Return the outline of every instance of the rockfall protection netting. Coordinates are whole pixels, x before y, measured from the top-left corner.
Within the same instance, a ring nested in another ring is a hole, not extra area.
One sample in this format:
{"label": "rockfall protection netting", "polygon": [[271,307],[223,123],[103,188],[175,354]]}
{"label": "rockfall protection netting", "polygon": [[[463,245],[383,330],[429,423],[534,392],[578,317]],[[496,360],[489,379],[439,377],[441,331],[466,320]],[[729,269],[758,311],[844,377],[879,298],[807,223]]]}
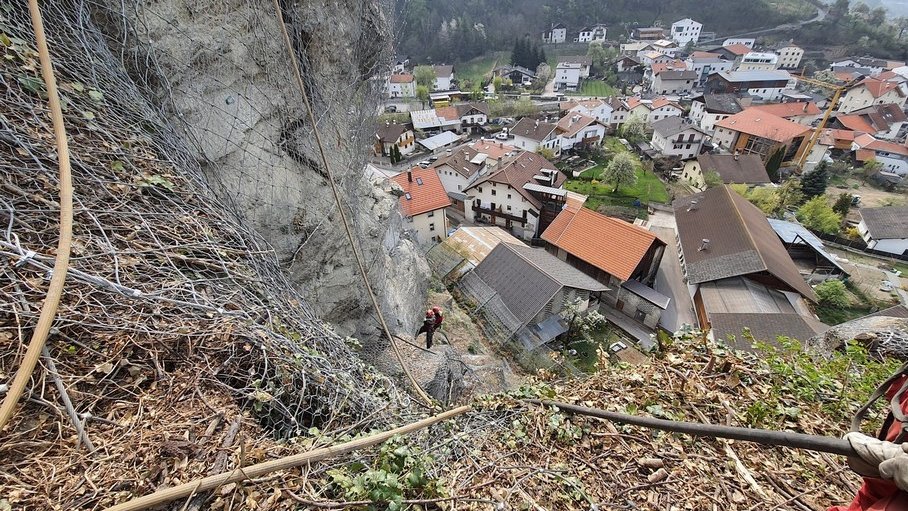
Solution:
{"label": "rockfall protection netting", "polygon": [[[282,109],[257,114],[244,98],[258,95],[283,103],[282,89],[238,83],[235,97],[207,97],[204,86],[216,79],[218,49],[240,44],[233,29],[244,28],[248,66],[260,66],[272,84],[291,79],[271,2],[60,2],[41,2],[72,152],[74,195],[73,253],[64,295],[47,347],[97,451],[90,456],[76,446],[75,431],[64,414],[50,374],[40,365],[12,423],[0,435],[0,489],[15,509],[93,509],[239,463],[230,450],[250,438],[258,439],[255,450],[245,453],[247,463],[281,448],[274,441],[305,435],[312,426],[336,434],[349,430],[385,427],[410,401],[392,382],[363,363],[345,341],[315,315],[282,272],[275,247],[244,225],[282,221],[275,209],[309,190],[299,183],[314,176],[264,172],[284,158],[306,159],[309,126],[300,120],[279,142],[251,147],[263,118]],[[21,2],[0,5],[0,304],[0,384],[10,381],[24,352],[44,296],[58,236],[57,161],[52,128],[26,5]],[[355,102],[339,107],[341,93],[332,99],[313,86],[325,129],[338,125],[328,117],[341,116],[349,126],[366,125]],[[181,83],[201,87],[195,94],[174,94],[167,81],[181,69],[207,65],[208,72]],[[197,15],[223,24],[224,32],[205,36],[173,21]],[[215,188],[253,194],[262,208],[238,208],[211,191]],[[356,144],[340,143],[361,133],[328,132],[338,162],[352,155]],[[144,36],[160,44],[166,27],[174,28],[165,36],[185,40],[168,55],[142,43]],[[362,63],[365,46],[350,45],[351,54],[336,57]],[[303,56],[309,50],[304,31],[293,30]],[[373,87],[368,81],[337,84],[339,88]],[[287,7],[288,17],[305,27],[296,8]],[[294,257],[306,258],[306,243],[294,248]],[[345,92],[357,101],[368,101],[368,93]],[[208,112],[210,117],[186,118],[185,112]],[[232,140],[230,130],[244,131],[245,138]],[[339,181],[358,179],[346,171]],[[377,67],[381,53],[370,54]]]}

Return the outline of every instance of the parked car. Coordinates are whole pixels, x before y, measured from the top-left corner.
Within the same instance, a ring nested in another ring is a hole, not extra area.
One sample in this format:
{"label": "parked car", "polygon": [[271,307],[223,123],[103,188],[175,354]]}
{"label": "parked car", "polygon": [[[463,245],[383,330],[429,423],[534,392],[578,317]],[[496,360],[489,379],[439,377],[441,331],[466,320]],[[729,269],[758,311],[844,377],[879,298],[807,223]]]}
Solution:
{"label": "parked car", "polygon": [[397,112],[397,106],[395,105],[389,105],[385,107],[384,111],[387,113],[393,113]]}
{"label": "parked car", "polygon": [[418,162],[418,166],[422,167],[423,168],[427,168],[431,163],[428,161],[425,160],[423,161]]}
{"label": "parked car", "polygon": [[438,156],[432,156],[428,158],[428,161],[433,163],[438,160]]}

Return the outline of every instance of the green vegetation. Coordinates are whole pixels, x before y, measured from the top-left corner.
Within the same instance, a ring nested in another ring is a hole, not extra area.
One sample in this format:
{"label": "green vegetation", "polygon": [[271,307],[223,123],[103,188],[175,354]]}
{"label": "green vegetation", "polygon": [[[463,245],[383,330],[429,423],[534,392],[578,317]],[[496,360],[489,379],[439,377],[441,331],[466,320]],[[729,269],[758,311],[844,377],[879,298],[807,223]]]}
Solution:
{"label": "green vegetation", "polygon": [[849,303],[846,286],[839,280],[834,279],[823,282],[815,287],[815,291],[819,299],[820,304],[835,307],[846,307]]}
{"label": "green vegetation", "polygon": [[576,351],[572,359],[574,363],[578,368],[587,373],[593,373],[598,369],[599,359],[599,350],[607,351],[609,345],[618,341],[623,341],[630,347],[632,343],[623,338],[617,331],[606,322],[602,326],[591,332],[590,339],[577,342],[572,344],[570,347]]}
{"label": "green vegetation", "polygon": [[597,96],[605,97],[617,95],[618,91],[612,86],[602,80],[595,80],[589,79],[583,81],[579,92],[569,92],[568,95]]}
{"label": "green vegetation", "polygon": [[847,290],[846,301],[842,302],[839,298],[834,298],[832,303],[823,303],[823,294],[826,290],[820,290],[821,285],[817,287],[818,296],[822,302],[814,309],[821,322],[831,325],[836,325],[865,316],[873,311],[889,307],[891,304],[875,299],[867,294],[851,281],[845,281],[844,286]]}
{"label": "green vegetation", "polygon": [[[617,191],[613,190],[613,184],[602,182],[598,180],[605,169],[610,157],[597,162],[597,165],[586,171],[576,179],[569,180],[565,186],[569,190],[589,196],[585,206],[598,211],[601,206],[638,207],[637,216],[645,218],[645,204],[649,202],[662,203],[669,203],[669,195],[665,185],[655,174],[645,171],[638,157],[630,152],[613,137],[608,137],[606,141],[607,152],[614,154],[627,153],[633,161],[637,183],[619,186]],[[643,208],[634,205],[635,201],[642,203]]]}
{"label": "green vegetation", "polygon": [[460,82],[468,81],[473,84],[481,85],[491,78],[491,72],[493,68],[504,63],[507,53],[502,51],[493,51],[463,62],[455,63],[455,78]]}
{"label": "green vegetation", "polygon": [[837,233],[841,225],[842,216],[835,212],[829,203],[825,195],[819,195],[803,204],[798,210],[796,216],[799,221],[806,227],[813,230],[829,234]]}

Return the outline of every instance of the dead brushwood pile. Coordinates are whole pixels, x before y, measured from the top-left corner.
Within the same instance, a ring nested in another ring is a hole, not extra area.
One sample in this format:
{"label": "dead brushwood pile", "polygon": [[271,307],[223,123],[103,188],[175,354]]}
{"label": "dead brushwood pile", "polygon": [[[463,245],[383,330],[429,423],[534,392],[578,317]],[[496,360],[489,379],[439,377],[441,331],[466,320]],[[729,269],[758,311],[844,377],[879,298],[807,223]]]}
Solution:
{"label": "dead brushwood pile", "polygon": [[[825,510],[829,505],[850,503],[860,482],[841,457],[733,441],[697,439],[687,436],[653,431],[558,412],[552,409],[530,408],[503,430],[490,430],[474,440],[466,455],[447,467],[445,476],[452,494],[505,504],[505,509],[576,509],[729,510],[772,509]],[[874,387],[898,367],[897,361],[872,361],[860,347],[824,359],[806,355],[795,342],[778,349],[767,348],[756,355],[736,354],[696,340],[680,340],[666,355],[642,366],[606,365],[590,379],[526,388],[522,396],[535,396],[614,411],[669,419],[837,436],[847,433],[851,416]],[[518,407],[520,401],[489,399],[487,406]],[[873,435],[880,416],[864,431]],[[486,509],[481,505],[463,505],[457,509]]]}

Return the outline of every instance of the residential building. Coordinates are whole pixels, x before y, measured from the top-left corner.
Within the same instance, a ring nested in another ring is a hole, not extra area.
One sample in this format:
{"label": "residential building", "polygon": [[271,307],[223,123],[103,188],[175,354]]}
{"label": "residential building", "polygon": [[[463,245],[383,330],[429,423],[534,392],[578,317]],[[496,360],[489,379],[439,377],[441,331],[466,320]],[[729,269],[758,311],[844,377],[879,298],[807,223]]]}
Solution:
{"label": "residential building", "polygon": [[638,68],[642,66],[642,64],[639,59],[635,55],[634,57],[628,56],[624,56],[616,61],[615,64],[616,71],[620,73],[630,71]]}
{"label": "residential building", "polygon": [[672,58],[675,58],[677,54],[681,49],[678,44],[674,41],[666,39],[662,39],[653,42],[652,45],[654,50],[664,54]]}
{"label": "residential building", "polygon": [[458,195],[454,195],[454,192],[462,192],[483,175],[487,173],[486,163],[488,156],[467,145],[462,145],[445,152],[445,155],[435,162],[433,166],[449,196],[455,199],[454,205],[458,207],[457,200],[463,203],[463,198]]}
{"label": "residential building", "polygon": [[562,188],[566,178],[553,164],[538,154],[530,152],[523,152],[513,160],[484,176],[464,191],[473,198],[472,206],[467,209],[466,216],[468,221],[501,226],[516,236],[523,239],[532,239],[545,229],[554,217],[564,206],[567,200],[567,192]]}
{"label": "residential building", "polygon": [[476,303],[488,304],[488,309],[484,314],[491,317],[505,330],[512,334],[525,349],[535,349],[568,331],[568,324],[559,316],[567,305],[579,301],[581,311],[598,304],[600,294],[608,290],[605,286],[542,249],[507,243],[498,243],[492,251],[470,272],[463,277],[460,287],[466,296]]}
{"label": "residential building", "polygon": [[555,70],[554,87],[556,91],[575,91],[579,90],[583,72],[583,65],[578,63],[559,63]]}
{"label": "residential building", "polygon": [[666,38],[665,37],[665,30],[660,27],[640,27],[642,28],[637,28],[632,31],[631,39],[638,41],[654,41]]}
{"label": "residential building", "polygon": [[800,68],[801,61],[804,55],[804,50],[801,48],[793,44],[788,44],[778,50],[779,59],[778,64],[778,69],[793,70]]}
{"label": "residential building", "polygon": [[405,97],[416,97],[416,85],[415,78],[412,74],[404,73],[391,74],[387,83],[387,92],[390,98]]}
{"label": "residential building", "polygon": [[651,67],[654,65],[673,62],[674,58],[661,52],[654,50],[649,50],[651,51],[641,52],[637,56],[640,60],[642,65]]}
{"label": "residential building", "polygon": [[522,118],[511,128],[509,133],[514,137],[513,145],[518,148],[527,151],[536,152],[540,147],[544,147],[553,151],[558,154],[560,147],[557,138],[557,125],[536,120],[529,117]]}
{"label": "residential building", "polygon": [[607,101],[600,99],[591,99],[587,100],[573,100],[560,103],[559,108],[562,113],[578,113],[595,119],[599,122],[606,125],[610,124],[613,110],[613,106]]}
{"label": "residential building", "polygon": [[730,71],[734,65],[734,60],[728,60],[723,56],[717,53],[695,51],[689,56],[685,62],[687,69],[693,71],[697,76],[697,86],[702,85],[710,74],[723,71]]}
{"label": "residential building", "polygon": [[662,155],[668,157],[675,157],[684,160],[696,157],[702,149],[707,133],[689,120],[676,116],[671,116],[652,123],[653,133],[650,145]]}
{"label": "residential building", "polygon": [[779,56],[771,52],[755,52],[751,51],[741,56],[734,70],[739,71],[775,71],[779,66]]}
{"label": "residential building", "polygon": [[713,139],[714,144],[731,153],[748,154],[757,154],[765,165],[771,156],[780,149],[784,151],[783,162],[797,161],[805,148],[812,128],[795,123],[774,115],[754,109],[747,109],[717,123]]}
{"label": "residential building", "polygon": [[772,218],[767,218],[769,223],[778,236],[804,279],[811,284],[819,283],[829,279],[840,279],[849,278],[849,273],[838,263],[838,258],[827,251],[822,241],[813,233],[801,224]]}
{"label": "residential building", "polygon": [[514,66],[506,65],[497,67],[492,71],[495,76],[510,80],[514,85],[523,85],[525,86],[531,84],[536,77],[536,73],[530,69],[520,66]]}
{"label": "residential building", "polygon": [[875,105],[854,111],[849,114],[837,114],[829,126],[872,135],[877,139],[888,140],[904,140],[908,131],[908,118],[902,108],[894,104],[887,104],[883,105]]}
{"label": "residential building", "polygon": [[557,60],[557,66],[564,64],[579,64],[581,72],[580,77],[581,79],[589,78],[592,64],[592,57],[585,55],[580,55],[578,56],[560,56]]}
{"label": "residential building", "polygon": [[716,123],[744,110],[745,107],[750,105],[750,97],[743,98],[733,94],[720,94],[708,93],[693,98],[689,114],[689,118],[711,136],[715,130]]}
{"label": "residential building", "polygon": [[897,82],[885,81],[870,77],[868,77],[849,87],[838,103],[838,111],[845,114],[874,105],[893,104],[903,108],[907,97]]}
{"label": "residential building", "polygon": [[389,156],[392,149],[395,144],[403,155],[413,152],[416,146],[414,133],[410,126],[405,124],[387,123],[376,130],[376,141],[373,149],[376,155]]}
{"label": "residential building", "polygon": [[585,27],[580,30],[577,40],[577,42],[605,42],[607,30],[605,25],[598,24],[591,26]]}
{"label": "residential building", "polygon": [[739,44],[732,44],[734,45],[725,46],[711,50],[711,52],[722,55],[726,59],[734,62],[735,68],[740,63],[744,56],[753,51],[751,47]]}
{"label": "residential building", "polygon": [[566,27],[560,23],[553,23],[549,30],[543,33],[542,38],[545,43],[557,44],[564,43],[567,37]]}
{"label": "residential building", "polygon": [[893,61],[864,56],[864,57],[848,58],[833,62],[829,68],[834,71],[849,70],[856,71],[863,75],[868,76],[875,77],[888,70],[893,70],[905,65],[905,62]]}
{"label": "residential building", "polygon": [[891,206],[875,208],[860,208],[861,220],[858,226],[858,231],[869,248],[875,250],[899,256],[908,255],[908,207],[900,207]]}
{"label": "residential building", "polygon": [[440,133],[444,131],[452,130],[459,133],[461,130],[461,125],[459,117],[447,117],[444,115],[450,115],[450,111],[445,111],[439,112],[440,109],[415,110],[409,112],[412,124],[414,129],[420,131],[434,133]]}
{"label": "residential building", "polygon": [[772,184],[763,163],[758,155],[748,154],[741,155],[721,154],[700,154],[697,158],[687,161],[682,171],[681,178],[700,190],[706,189],[706,181],[705,176],[711,172],[716,172],[723,184],[745,184],[749,186],[759,186]]}
{"label": "residential building", "polygon": [[427,244],[439,242],[445,239],[448,227],[445,209],[451,205],[449,198],[435,169],[426,169],[415,167],[410,170],[397,175],[391,179],[403,190],[399,200],[400,209],[407,222],[407,230],[415,231],[417,243]]}
{"label": "residential building", "polygon": [[444,131],[440,133],[417,141],[417,143],[425,148],[429,153],[434,154],[442,150],[445,150],[456,145],[461,141],[461,137],[450,131]]}
{"label": "residential building", "polygon": [[668,305],[670,299],[652,289],[665,250],[666,244],[648,230],[615,218],[608,217],[583,207],[566,207],[556,218],[541,236],[546,243],[546,250],[606,286],[609,290],[602,293],[603,312],[608,315],[611,310],[618,311],[652,329],[657,326],[662,312]]}
{"label": "residential building", "polygon": [[704,92],[711,93],[728,93],[747,94],[766,102],[772,102],[779,101],[782,97],[782,91],[793,86],[791,75],[786,71],[739,71],[721,72],[710,75],[707,80]]}
{"label": "residential building", "polygon": [[656,74],[652,86],[652,92],[658,94],[687,95],[695,87],[698,76],[694,71],[686,71],[666,70]]}
{"label": "residential building", "polygon": [[620,55],[625,56],[636,57],[643,53],[655,50],[652,44],[648,42],[638,41],[630,41],[619,45]]}
{"label": "residential building", "polygon": [[570,112],[560,119],[557,124],[558,141],[561,151],[565,151],[578,148],[602,145],[607,130],[605,126],[592,117],[573,112]]}
{"label": "residential building", "polygon": [[699,40],[702,28],[702,24],[689,18],[685,18],[672,24],[671,29],[671,39],[679,45],[683,46],[689,43],[696,44]]}
{"label": "residential building", "polygon": [[755,44],[755,38],[730,38],[723,41],[722,46],[725,47],[731,46],[738,45],[744,46],[749,48],[753,48]]}
{"label": "residential building", "polygon": [[427,252],[426,259],[434,274],[440,278],[446,283],[459,280],[465,272],[479,265],[499,244],[504,243],[520,246],[526,246],[523,242],[499,227],[466,226],[462,225],[443,241]]}
{"label": "residential building", "polygon": [[660,97],[650,100],[643,100],[636,97],[626,99],[627,104],[629,108],[628,119],[633,116],[642,117],[649,125],[666,117],[680,116],[684,113],[683,108],[676,103],[664,97]]}
{"label": "residential building", "polygon": [[411,111],[410,114],[414,129],[433,132],[439,132],[452,129],[458,133],[464,132],[471,133],[480,126],[487,124],[489,113],[488,105],[480,102],[472,102],[451,106],[439,107],[434,109],[417,111]]}
{"label": "residential building", "polygon": [[438,65],[433,66],[435,73],[435,79],[433,87],[434,91],[448,91],[453,90],[454,70],[453,66],[449,65]]}
{"label": "residential building", "polygon": [[791,102],[771,104],[763,104],[750,106],[749,108],[764,112],[807,126],[811,126],[822,118],[822,112],[813,100],[807,102]]}
{"label": "residential building", "polygon": [[859,162],[865,162],[872,159],[882,166],[881,171],[890,175],[889,180],[897,183],[908,176],[908,148],[904,145],[877,139],[870,134],[862,134],[856,136],[851,148],[855,153],[855,159]]}
{"label": "residential building", "polygon": [[810,338],[826,329],[811,313],[807,302],[816,302],[817,298],[811,286],[807,284],[777,235],[761,211],[727,186],[723,185],[691,196],[676,200],[674,206],[682,268],[693,297],[694,305],[700,328],[709,331],[714,339],[724,341],[736,349],[751,350],[751,341],[743,335],[746,328],[757,341],[775,342],[778,335],[802,340]]}
{"label": "residential building", "polygon": [[486,155],[485,164],[488,168],[492,169],[504,161],[509,157],[518,155],[518,149],[511,145],[498,141],[484,138],[470,143],[468,145],[479,153]]}
{"label": "residential building", "polygon": [[626,122],[630,115],[631,108],[626,100],[616,97],[608,97],[605,101],[611,109],[611,114],[608,126],[612,132],[616,131],[620,126]]}

